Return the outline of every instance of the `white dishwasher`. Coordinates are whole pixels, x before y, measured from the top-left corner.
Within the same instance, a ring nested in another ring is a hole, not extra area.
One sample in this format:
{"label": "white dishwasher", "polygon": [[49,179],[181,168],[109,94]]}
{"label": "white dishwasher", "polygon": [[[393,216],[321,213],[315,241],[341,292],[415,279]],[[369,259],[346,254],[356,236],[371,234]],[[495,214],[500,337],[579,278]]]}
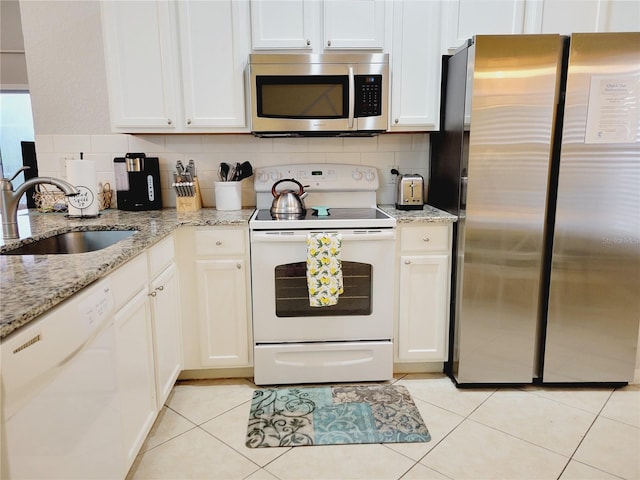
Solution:
{"label": "white dishwasher", "polygon": [[28,479],[121,479],[126,475],[124,450],[115,364],[116,345],[113,320],[114,298],[107,280],[101,280],[2,341],[0,348],[2,375],[1,417],[2,425],[0,443],[2,451],[1,478],[9,480]]}

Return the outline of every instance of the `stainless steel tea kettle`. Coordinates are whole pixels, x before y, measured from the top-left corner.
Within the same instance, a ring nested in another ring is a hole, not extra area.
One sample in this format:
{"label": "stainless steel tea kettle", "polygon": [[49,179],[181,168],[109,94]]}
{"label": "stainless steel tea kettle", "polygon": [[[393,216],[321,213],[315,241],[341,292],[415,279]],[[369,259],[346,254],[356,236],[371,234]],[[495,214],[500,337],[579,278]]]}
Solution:
{"label": "stainless steel tea kettle", "polygon": [[[303,200],[308,194],[304,189],[303,185],[294,179],[281,179],[272,185],[272,194],[274,198],[271,205],[270,213],[277,218],[297,218],[304,215],[306,211]],[[295,183],[298,187],[298,191],[287,189],[277,192],[276,188],[279,184],[286,182]]]}

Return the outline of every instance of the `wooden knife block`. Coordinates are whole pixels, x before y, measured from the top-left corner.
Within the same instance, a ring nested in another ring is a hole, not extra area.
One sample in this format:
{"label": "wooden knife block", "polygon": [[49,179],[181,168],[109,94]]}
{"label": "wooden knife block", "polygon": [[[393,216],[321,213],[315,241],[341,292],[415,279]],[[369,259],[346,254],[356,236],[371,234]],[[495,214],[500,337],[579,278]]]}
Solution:
{"label": "wooden knife block", "polygon": [[201,194],[199,186],[198,178],[194,178],[195,195],[191,197],[184,197],[176,196],[176,207],[178,212],[194,212],[200,210],[202,207],[202,203]]}

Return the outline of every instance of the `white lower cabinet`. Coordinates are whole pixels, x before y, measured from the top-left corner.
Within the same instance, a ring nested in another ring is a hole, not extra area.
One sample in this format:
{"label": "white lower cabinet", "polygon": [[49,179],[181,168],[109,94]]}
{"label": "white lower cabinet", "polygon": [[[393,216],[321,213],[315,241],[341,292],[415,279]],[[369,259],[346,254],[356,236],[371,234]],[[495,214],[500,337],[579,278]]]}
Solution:
{"label": "white lower cabinet", "polygon": [[121,400],[121,418],[123,429],[125,452],[128,468],[132,464],[150,429],[158,412],[156,401],[156,393],[152,339],[151,315],[146,288],[143,288],[122,308],[116,313],[114,321],[116,336],[117,353],[116,358],[116,368]]}
{"label": "white lower cabinet", "polygon": [[181,228],[178,254],[181,272],[180,278],[183,304],[184,369],[252,367],[250,296],[250,275],[248,269],[248,232],[246,228],[210,227]]}
{"label": "white lower cabinet", "polygon": [[175,263],[172,263],[150,283],[150,291],[153,320],[155,370],[157,389],[157,401],[159,410],[169,395],[182,368],[182,354],[180,314],[180,301],[178,275]]}
{"label": "white lower cabinet", "polygon": [[250,358],[248,344],[247,303],[247,292],[245,274],[247,266],[243,258],[219,258],[221,259],[196,260],[196,278],[198,285],[198,320],[200,335],[200,352],[202,365],[221,367],[232,366],[250,366]]}
{"label": "white lower cabinet", "polygon": [[444,362],[447,358],[450,295],[451,245],[452,225],[437,225],[435,226],[400,226],[399,285],[399,308],[396,335],[396,345],[395,358],[396,362]]}
{"label": "white lower cabinet", "polygon": [[175,253],[174,236],[172,235],[152,247],[148,253],[149,268],[151,279],[149,286],[149,296],[151,305],[152,317],[156,385],[157,405],[161,409],[175,383],[183,365],[182,354],[181,309],[180,290],[178,271],[175,261]]}

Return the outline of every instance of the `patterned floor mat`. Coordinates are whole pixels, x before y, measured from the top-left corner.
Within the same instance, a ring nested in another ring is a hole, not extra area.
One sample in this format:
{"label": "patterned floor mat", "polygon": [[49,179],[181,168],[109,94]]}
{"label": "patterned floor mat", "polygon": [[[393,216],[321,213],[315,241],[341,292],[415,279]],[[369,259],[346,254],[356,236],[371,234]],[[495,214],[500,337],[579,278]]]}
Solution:
{"label": "patterned floor mat", "polygon": [[256,390],[253,396],[249,418],[246,445],[251,448],[268,447],[376,443],[428,442],[430,436],[422,418],[405,386],[384,385],[345,385],[314,387],[282,387]]}

